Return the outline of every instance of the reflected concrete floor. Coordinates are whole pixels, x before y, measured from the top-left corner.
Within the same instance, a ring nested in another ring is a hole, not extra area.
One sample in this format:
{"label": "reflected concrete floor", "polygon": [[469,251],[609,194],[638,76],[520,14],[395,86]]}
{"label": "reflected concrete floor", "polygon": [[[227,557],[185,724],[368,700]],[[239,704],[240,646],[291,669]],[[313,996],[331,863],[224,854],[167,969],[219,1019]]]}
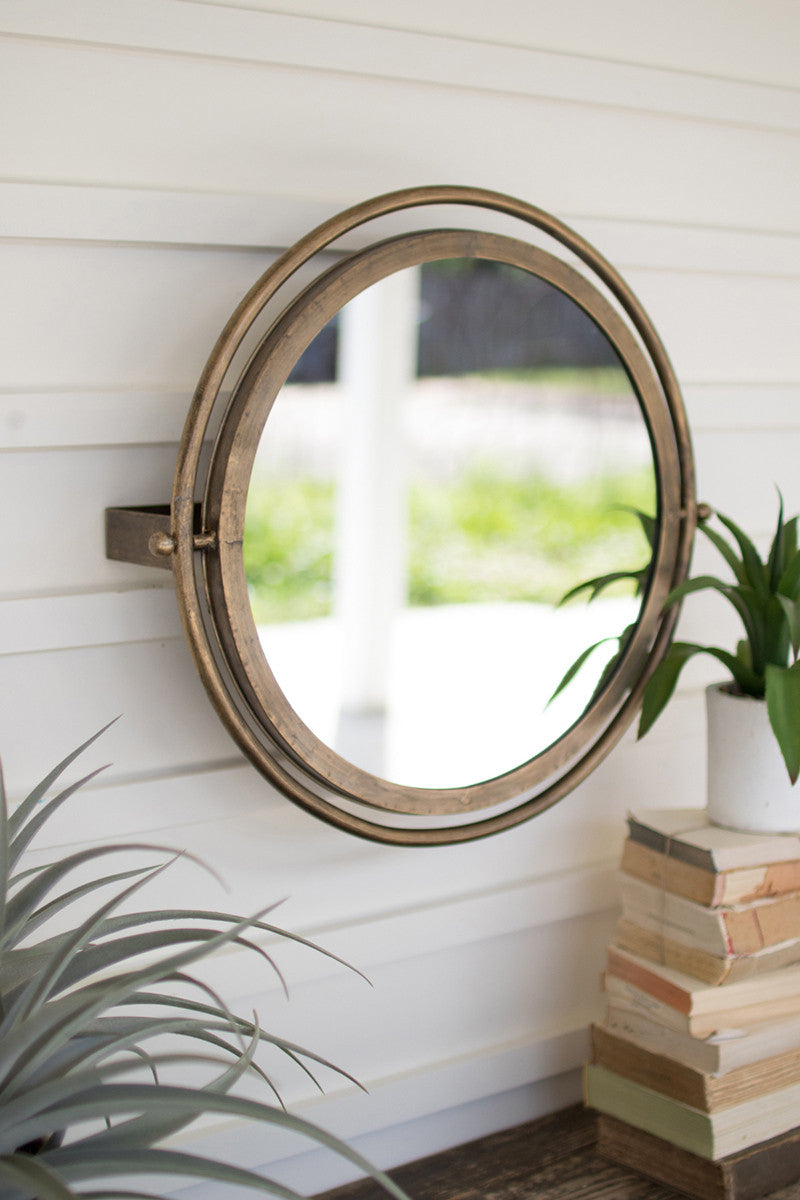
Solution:
{"label": "reflected concrete floor", "polygon": [[259,631],[264,652],[278,682],[296,713],[320,740],[366,770],[407,786],[458,787],[489,779],[514,768],[553,742],[583,711],[606,661],[616,649],[616,640],[601,648],[564,692],[549,706],[548,701],[567,668],[584,648],[605,637],[615,638],[636,616],[638,603],[630,598],[614,598],[562,609],[527,603],[468,604],[404,609],[395,620],[384,708],[360,711],[342,711],[342,634],[334,618],[262,626]]}

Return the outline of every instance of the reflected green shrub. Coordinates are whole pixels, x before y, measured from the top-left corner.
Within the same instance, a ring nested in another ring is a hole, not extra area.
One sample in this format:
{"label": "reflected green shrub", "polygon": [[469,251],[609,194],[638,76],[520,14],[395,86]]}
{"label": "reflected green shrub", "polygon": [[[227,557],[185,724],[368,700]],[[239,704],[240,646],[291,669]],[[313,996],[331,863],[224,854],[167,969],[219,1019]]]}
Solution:
{"label": "reflected green shrub", "polygon": [[[648,549],[641,530],[622,509],[622,505],[652,511],[654,504],[652,471],[648,468],[624,474],[599,475],[573,483],[559,483],[541,475],[524,478],[508,477],[488,469],[475,471],[454,481],[431,481],[412,487],[409,498],[409,603],[415,606],[500,600],[556,603],[578,580],[646,559]],[[244,549],[245,566],[256,622],[295,620],[330,614],[332,601],[332,550],[335,500],[333,483],[306,478],[255,482],[249,498]]]}

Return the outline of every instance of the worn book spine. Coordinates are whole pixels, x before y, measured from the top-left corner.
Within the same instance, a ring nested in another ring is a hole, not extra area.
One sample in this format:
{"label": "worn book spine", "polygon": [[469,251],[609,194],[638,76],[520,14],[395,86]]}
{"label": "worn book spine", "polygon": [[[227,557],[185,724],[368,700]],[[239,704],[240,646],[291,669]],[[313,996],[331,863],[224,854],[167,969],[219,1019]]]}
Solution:
{"label": "worn book spine", "polygon": [[597,1151],[605,1158],[698,1200],[756,1200],[800,1180],[800,1128],[796,1128],[715,1162],[701,1158],[656,1136],[610,1116],[599,1114],[597,1120]]}

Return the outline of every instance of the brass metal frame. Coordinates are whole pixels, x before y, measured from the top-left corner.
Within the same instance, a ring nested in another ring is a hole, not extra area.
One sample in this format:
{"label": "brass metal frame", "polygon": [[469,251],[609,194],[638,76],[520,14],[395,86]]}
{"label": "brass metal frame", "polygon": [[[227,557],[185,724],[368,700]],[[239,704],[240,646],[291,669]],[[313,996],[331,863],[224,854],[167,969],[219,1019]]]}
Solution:
{"label": "brass metal frame", "polygon": [[[396,192],[361,204],[323,224],[285,253],[264,274],[234,312],[214,348],[195,392],[179,450],[168,535],[161,527],[149,540],[150,557],[172,553],[179,608],[197,667],[217,711],[236,741],[259,770],[287,796],[322,819],[360,836],[393,844],[424,845],[462,841],[501,831],[544,810],[582,781],[617,742],[638,709],[644,684],[668,645],[676,613],[663,614],[665,595],[686,575],[697,517],[690,438],[677,382],[663,347],[644,310],[620,276],[586,241],[552,216],[521,201],[479,188],[431,187]],[[292,710],[264,658],[248,601],[242,554],[246,497],[256,449],[275,398],[300,354],[333,314],[367,286],[405,267],[446,257],[481,257],[509,263],[545,279],[575,301],[603,331],[624,364],[647,426],[653,452],[658,499],[658,532],[649,583],[636,627],[605,687],[563,737],[527,762],[495,778],[460,788],[431,789],[403,787],[360,770],[322,743]],[[222,395],[234,361],[265,309],[308,262],[346,234],[377,219],[418,207],[447,204],[503,214],[547,235],[590,269],[588,275],[526,240],[473,229],[433,229],[397,235],[353,252],[327,267],[274,317],[253,351],[228,399]],[[219,423],[210,459],[203,452],[214,418]]]}

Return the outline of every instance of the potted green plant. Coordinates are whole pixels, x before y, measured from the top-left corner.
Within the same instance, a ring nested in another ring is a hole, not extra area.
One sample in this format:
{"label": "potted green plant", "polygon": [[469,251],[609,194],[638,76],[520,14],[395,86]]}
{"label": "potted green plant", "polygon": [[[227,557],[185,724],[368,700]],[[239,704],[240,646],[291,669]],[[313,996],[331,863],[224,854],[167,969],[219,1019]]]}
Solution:
{"label": "potted green plant", "polygon": [[644,693],[638,733],[641,738],[651,727],[668,702],[686,662],[699,653],[711,655],[727,669],[730,679],[707,688],[708,742],[708,810],[712,821],[761,833],[800,830],[800,792],[794,786],[800,773],[800,555],[798,548],[798,516],[785,520],[781,499],[775,532],[767,556],[762,559],[750,538],[726,515],[714,513],[724,532],[703,521],[699,527],[728,565],[732,580],[706,574],[685,581],[669,594],[667,606],[677,604],[690,594],[705,590],[717,592],[734,608],[744,633],[734,650],[675,640],[649,681]]}
{"label": "potted green plant", "polygon": [[[722,557],[729,570],[729,580],[706,573],[684,581],[667,596],[666,609],[693,593],[709,589],[721,595],[735,610],[744,634],[733,651],[716,646],[675,640],[649,680],[644,691],[637,737],[646,735],[671,698],[683,668],[697,654],[711,655],[727,669],[729,680],[707,687],[708,741],[708,774],[707,807],[713,822],[756,832],[779,832],[800,830],[800,791],[794,787],[800,773],[800,559],[797,515],[785,521],[781,498],[776,528],[766,558],[761,557],[751,539],[728,516],[713,512],[698,526]],[[622,571],[590,580],[573,589],[563,600],[587,592],[591,602],[609,585],[623,578],[632,581],[637,595],[645,588],[646,572]],[[566,686],[601,643],[583,650],[561,681],[556,693]],[[637,513],[651,542],[654,528],[651,517]],[[722,532],[710,523],[714,517],[722,527]],[[625,630],[619,640],[621,648],[629,631]],[[616,654],[604,670],[613,670]]]}
{"label": "potted green plant", "polygon": [[[94,737],[60,763],[10,814],[0,776],[0,1192],[4,1197],[64,1200],[80,1196],[137,1196],[126,1184],[107,1181],[136,1175],[190,1177],[241,1186],[286,1198],[296,1193],[248,1169],[179,1150],[164,1142],[202,1114],[215,1113],[293,1130],[347,1158],[401,1200],[403,1192],[344,1143],[314,1125],[286,1111],[255,1053],[267,1042],[310,1073],[314,1064],[332,1065],[311,1052],[268,1033],[257,1021],[236,1015],[192,973],[196,963],[231,942],[260,956],[270,970],[275,967],[258,938],[278,936],[313,945],[265,921],[266,912],[245,919],[225,912],[189,909],[135,909],[138,891],[169,866],[175,852],[142,843],[94,845],[33,866],[24,863],[31,842],[52,815],[91,775],[50,796],[51,787]],[[236,1094],[236,1084],[247,1076],[258,1078],[269,1093],[269,1103]],[[197,1086],[170,1079],[188,1067],[207,1076]],[[93,869],[116,858],[114,869]],[[84,1186],[102,1179],[103,1183],[88,1192]]]}

